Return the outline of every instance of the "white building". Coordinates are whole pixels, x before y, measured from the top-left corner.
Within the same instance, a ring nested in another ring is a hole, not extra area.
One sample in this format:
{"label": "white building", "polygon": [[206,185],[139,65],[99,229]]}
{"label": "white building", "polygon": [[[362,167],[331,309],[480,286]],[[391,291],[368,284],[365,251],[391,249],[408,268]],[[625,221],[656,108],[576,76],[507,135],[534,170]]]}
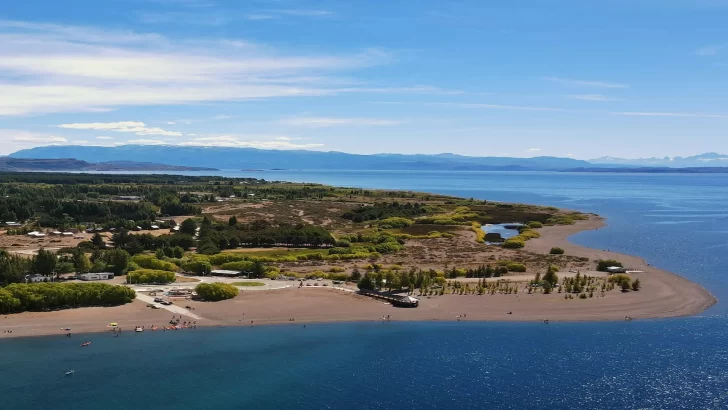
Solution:
{"label": "white building", "polygon": [[77,278],[84,281],[108,280],[114,278],[114,273],[110,272],[100,272],[96,273],[89,273],[81,274],[77,275]]}

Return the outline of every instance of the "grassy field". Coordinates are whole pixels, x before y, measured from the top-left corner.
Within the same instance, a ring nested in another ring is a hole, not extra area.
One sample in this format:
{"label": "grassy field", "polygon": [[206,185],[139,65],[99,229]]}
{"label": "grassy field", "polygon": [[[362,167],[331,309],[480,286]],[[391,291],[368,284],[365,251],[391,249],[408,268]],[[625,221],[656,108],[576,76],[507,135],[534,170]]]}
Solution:
{"label": "grassy field", "polygon": [[244,281],[240,282],[234,282],[231,284],[235,286],[246,287],[254,287],[265,286],[265,283],[261,282],[249,281]]}

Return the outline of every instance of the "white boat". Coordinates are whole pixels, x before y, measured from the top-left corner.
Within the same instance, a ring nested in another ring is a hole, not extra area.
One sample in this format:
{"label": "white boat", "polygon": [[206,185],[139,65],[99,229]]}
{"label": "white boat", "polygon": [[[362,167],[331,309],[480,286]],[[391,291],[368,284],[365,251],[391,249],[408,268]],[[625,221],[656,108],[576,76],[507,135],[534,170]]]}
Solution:
{"label": "white boat", "polygon": [[135,332],[143,332],[143,329],[140,327],[136,327],[135,330]]}
{"label": "white boat", "polygon": [[74,370],[70,369],[72,370],[69,370],[66,372],[65,373],[66,376],[72,375],[74,374]]}

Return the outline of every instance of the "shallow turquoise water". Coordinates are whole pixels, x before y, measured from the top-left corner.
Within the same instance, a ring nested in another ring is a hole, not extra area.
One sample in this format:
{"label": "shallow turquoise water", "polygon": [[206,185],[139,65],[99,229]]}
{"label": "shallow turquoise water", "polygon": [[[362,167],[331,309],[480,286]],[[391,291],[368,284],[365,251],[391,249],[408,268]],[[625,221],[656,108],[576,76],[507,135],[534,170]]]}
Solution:
{"label": "shallow turquoise water", "polygon": [[[251,327],[130,334],[115,339],[105,335],[91,335],[92,347],[79,349],[79,341],[56,337],[0,341],[0,408],[136,409],[141,408],[184,409],[330,409],[516,408],[648,408],[728,408],[728,322],[726,304],[721,301],[702,315],[689,318],[611,323],[533,324],[501,323],[389,323]],[[608,228],[579,234],[572,240],[585,245],[641,255],[651,263],[701,283],[721,300],[728,296],[726,269],[728,265],[728,209],[728,175],[636,175],[462,172],[438,173],[367,172],[283,172],[244,173],[269,179],[316,182],[367,187],[414,189],[486,199],[546,204],[599,213],[608,217]],[[62,375],[69,367],[77,371],[71,378]]]}

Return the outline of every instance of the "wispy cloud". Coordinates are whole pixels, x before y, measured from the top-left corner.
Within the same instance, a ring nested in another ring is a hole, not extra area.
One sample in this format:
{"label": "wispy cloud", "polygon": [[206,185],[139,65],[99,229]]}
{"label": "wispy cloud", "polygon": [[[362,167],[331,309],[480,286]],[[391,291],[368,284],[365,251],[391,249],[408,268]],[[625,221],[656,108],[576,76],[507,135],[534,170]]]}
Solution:
{"label": "wispy cloud", "polygon": [[542,150],[539,148],[529,148],[528,151],[531,152],[537,152]]}
{"label": "wispy cloud", "polygon": [[468,108],[500,110],[532,111],[565,111],[564,109],[547,107],[530,106],[512,105],[493,104],[473,103],[424,103],[428,105],[450,106],[464,108]]}
{"label": "wispy cloud", "polygon": [[80,123],[62,124],[58,125],[59,128],[81,130],[96,130],[129,133],[133,133],[140,136],[147,135],[178,136],[182,136],[182,132],[170,131],[155,127],[147,127],[145,123],[142,122],[127,121],[123,122],[101,123]]}
{"label": "wispy cloud", "polygon": [[69,141],[65,137],[48,136],[41,136],[23,135],[21,136],[14,137],[12,141],[17,142],[23,142],[44,143],[64,143]]}
{"label": "wispy cloud", "polygon": [[[240,46],[241,41],[201,40],[174,41],[155,34],[146,34],[81,27],[6,21],[0,21],[0,95],[10,95],[14,97],[0,99],[0,116],[22,115],[35,113],[107,111],[121,106],[186,104],[216,101],[234,101],[265,98],[330,95],[351,92],[386,92],[386,89],[344,88],[331,76],[331,72],[358,69],[391,62],[391,53],[370,49],[347,55],[288,55],[263,48]],[[389,92],[426,92],[421,88],[392,87]]]}
{"label": "wispy cloud", "polygon": [[726,46],[721,44],[716,44],[714,45],[707,45],[699,48],[695,50],[695,54],[699,56],[713,56],[718,54],[720,50],[724,48]]}
{"label": "wispy cloud", "polygon": [[182,142],[176,145],[185,146],[206,146],[229,147],[257,148],[260,149],[305,149],[318,148],[323,146],[323,144],[315,143],[300,144],[291,142],[294,138],[283,136],[274,137],[266,136],[248,136],[226,135],[195,138],[191,140]]}
{"label": "wispy cloud", "polygon": [[612,112],[613,115],[632,116],[657,117],[686,117],[707,118],[728,119],[728,114],[695,113],[675,112]]}
{"label": "wispy cloud", "polygon": [[569,95],[568,98],[587,101],[604,102],[619,101],[619,99],[609,97],[599,94],[577,94],[575,95]]}
{"label": "wispy cloud", "polygon": [[295,126],[321,128],[339,126],[389,126],[402,124],[404,121],[372,118],[343,118],[321,117],[298,117],[280,120],[279,123],[284,125]]}
{"label": "wispy cloud", "polygon": [[246,15],[246,19],[255,21],[277,19],[283,18],[287,16],[300,17],[329,17],[334,15],[335,13],[329,10],[313,9],[269,9],[265,10],[260,10]]}
{"label": "wispy cloud", "polygon": [[167,142],[163,140],[153,139],[133,139],[128,141],[129,144],[148,145],[163,145],[167,143]]}
{"label": "wispy cloud", "polygon": [[556,77],[543,77],[543,79],[551,82],[582,86],[604,88],[626,88],[629,86],[624,84],[606,82],[598,81],[589,81],[573,79],[562,78]]}
{"label": "wispy cloud", "polygon": [[96,138],[96,139],[101,140],[112,140],[115,138],[108,136],[99,136],[97,137]]}

